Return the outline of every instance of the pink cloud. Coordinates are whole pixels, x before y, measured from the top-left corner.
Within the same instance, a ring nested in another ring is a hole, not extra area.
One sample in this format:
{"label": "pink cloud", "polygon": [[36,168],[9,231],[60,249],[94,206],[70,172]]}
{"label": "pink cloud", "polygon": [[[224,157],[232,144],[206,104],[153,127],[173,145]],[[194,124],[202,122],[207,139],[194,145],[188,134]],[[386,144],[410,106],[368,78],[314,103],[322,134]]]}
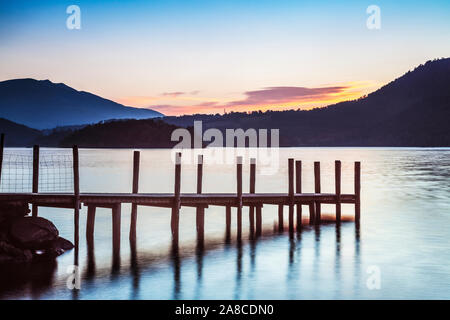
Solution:
{"label": "pink cloud", "polygon": [[310,88],[302,87],[268,87],[261,90],[251,91],[245,92],[246,98],[247,99],[230,102],[228,106],[251,105],[260,105],[277,104],[292,101],[297,101],[313,99],[319,100],[327,97],[332,94],[337,94],[351,88],[347,86],[335,86],[333,87]]}
{"label": "pink cloud", "polygon": [[166,93],[162,93],[161,96],[163,96],[175,98],[181,95],[183,95],[186,93],[184,92],[164,92]]}

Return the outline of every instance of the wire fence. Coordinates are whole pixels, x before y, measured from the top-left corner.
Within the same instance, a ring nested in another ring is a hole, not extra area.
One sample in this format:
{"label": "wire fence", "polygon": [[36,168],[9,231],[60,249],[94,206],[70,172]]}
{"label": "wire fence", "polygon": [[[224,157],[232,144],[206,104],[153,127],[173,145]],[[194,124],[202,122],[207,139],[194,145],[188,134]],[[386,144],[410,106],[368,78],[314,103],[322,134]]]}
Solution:
{"label": "wire fence", "polygon": [[[39,158],[39,171],[38,192],[73,192],[73,162],[71,154],[63,152],[45,151],[41,150]],[[25,193],[32,192],[33,176],[33,156],[31,150],[5,150],[3,157],[3,161],[0,185],[0,192],[5,193]]]}

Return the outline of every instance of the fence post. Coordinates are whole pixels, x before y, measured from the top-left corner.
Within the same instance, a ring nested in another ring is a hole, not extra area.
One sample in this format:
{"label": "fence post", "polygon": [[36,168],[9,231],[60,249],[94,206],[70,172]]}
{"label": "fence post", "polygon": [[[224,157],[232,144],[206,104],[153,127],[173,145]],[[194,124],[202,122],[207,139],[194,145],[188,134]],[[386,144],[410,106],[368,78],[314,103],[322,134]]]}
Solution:
{"label": "fence post", "polygon": [[[314,167],[315,187],[315,193],[320,195],[321,191],[320,170],[320,162],[314,162]],[[318,201],[316,201],[315,223],[319,224],[321,220],[321,203]]]}
{"label": "fence post", "polygon": [[[301,161],[297,161],[295,162],[296,182],[296,193],[301,195],[302,191],[302,183],[301,178],[302,174],[301,169],[302,171],[302,165]],[[301,230],[302,220],[302,205],[301,203],[297,203],[297,230]]]}
{"label": "fence post", "polygon": [[354,180],[355,186],[355,221],[358,225],[360,221],[360,199],[361,181],[360,183],[361,177],[361,163],[359,162],[355,162],[355,178],[354,176],[355,182]]}
{"label": "fence post", "polygon": [[[254,194],[255,192],[256,172],[256,159],[251,157],[250,162],[250,194]],[[255,228],[255,207],[253,206],[249,206],[249,216],[250,232],[250,236],[253,237],[254,236]]]}
{"label": "fence post", "polygon": [[[133,156],[133,172],[132,191],[133,195],[138,193],[139,186],[139,182],[140,160],[140,152],[138,151],[134,151]],[[132,243],[136,241],[136,236],[137,214],[137,205],[136,203],[132,203],[131,210],[131,217],[130,228],[129,239]]]}
{"label": "fence post", "polygon": [[73,148],[73,164],[74,186],[74,240],[75,248],[74,265],[78,265],[79,241],[79,221],[80,199],[79,174],[79,159],[78,146],[74,145]]}
{"label": "fence post", "polygon": [[[204,238],[204,217],[205,207],[203,206],[197,206],[196,209],[196,217],[197,237],[198,242],[202,242]],[[202,192],[202,187],[203,165],[203,155],[198,155],[197,172],[197,194],[201,194]]]}
{"label": "fence post", "polygon": [[[39,147],[38,145],[34,145],[33,150],[33,166],[32,187],[32,193],[38,193],[39,179]],[[38,207],[37,205],[33,203],[32,208],[32,216],[37,218],[38,214]]]}
{"label": "fence post", "polygon": [[175,159],[175,172],[174,195],[174,201],[172,209],[171,220],[172,238],[174,246],[178,246],[179,223],[180,198],[181,180],[181,152],[177,152]]}
{"label": "fence post", "polygon": [[337,223],[341,223],[341,161],[337,160],[335,162],[335,182],[336,202],[336,219]]}
{"label": "fence post", "polygon": [[238,200],[237,207],[237,237],[239,241],[241,239],[242,231],[242,161],[243,163],[242,157],[237,157],[237,202]]}
{"label": "fence post", "polygon": [[288,158],[288,183],[289,203],[289,232],[292,233],[294,229],[294,159],[290,158],[289,160]]}

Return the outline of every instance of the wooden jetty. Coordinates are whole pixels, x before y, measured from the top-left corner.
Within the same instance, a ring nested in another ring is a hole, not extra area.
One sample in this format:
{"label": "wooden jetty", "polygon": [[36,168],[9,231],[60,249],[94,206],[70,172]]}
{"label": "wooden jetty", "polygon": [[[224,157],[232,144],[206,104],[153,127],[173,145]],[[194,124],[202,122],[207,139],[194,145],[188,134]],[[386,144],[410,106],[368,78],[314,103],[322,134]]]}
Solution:
{"label": "wooden jetty", "polygon": [[[69,208],[74,210],[74,241],[77,249],[79,241],[79,211],[82,204],[87,206],[87,214],[86,237],[88,241],[93,241],[96,208],[111,208],[112,216],[113,250],[117,254],[120,250],[121,210],[121,203],[131,203],[131,219],[129,237],[132,242],[136,241],[137,206],[146,206],[166,208],[171,208],[171,227],[173,243],[177,246],[179,239],[179,216],[181,207],[196,207],[196,225],[198,239],[202,241],[204,237],[204,220],[205,210],[210,206],[220,206],[225,207],[226,236],[230,237],[232,207],[237,209],[237,240],[242,238],[242,207],[249,207],[249,215],[250,237],[257,237],[261,235],[262,227],[262,206],[267,205],[278,205],[279,231],[283,230],[283,207],[288,205],[289,213],[289,232],[293,232],[295,223],[298,231],[302,226],[302,206],[307,206],[309,210],[309,223],[313,225],[321,224],[321,204],[336,204],[336,222],[341,223],[341,203],[355,204],[355,222],[359,225],[360,217],[360,181],[361,169],[360,162],[354,162],[354,194],[341,194],[341,161],[335,161],[335,193],[321,193],[320,168],[320,162],[314,162],[314,193],[302,193],[302,163],[293,159],[288,159],[288,190],[284,193],[256,193],[256,159],[250,159],[250,192],[243,192],[242,185],[242,157],[237,158],[236,172],[237,188],[236,193],[203,193],[202,187],[203,169],[203,156],[198,156],[197,171],[197,188],[196,193],[181,193],[181,153],[176,153],[175,166],[174,193],[139,193],[139,175],[140,151],[134,151],[132,188],[130,193],[86,193],[80,192],[79,181],[79,163],[78,146],[73,146],[73,171],[74,193],[40,193],[38,189],[39,173],[39,146],[34,146],[33,151],[33,184],[31,193],[0,193],[0,201],[22,201],[31,204],[33,216],[37,216],[39,207]],[[2,135],[0,150],[0,169],[3,156],[3,137]]]}

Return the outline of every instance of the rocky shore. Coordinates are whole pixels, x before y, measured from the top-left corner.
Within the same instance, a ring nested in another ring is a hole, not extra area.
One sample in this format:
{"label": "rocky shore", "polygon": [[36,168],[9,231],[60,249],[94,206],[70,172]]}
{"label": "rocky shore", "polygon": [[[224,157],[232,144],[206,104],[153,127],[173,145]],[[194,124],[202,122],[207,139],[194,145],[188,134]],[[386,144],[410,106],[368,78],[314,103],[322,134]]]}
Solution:
{"label": "rocky shore", "polygon": [[15,263],[20,263],[20,264],[32,262],[35,258],[43,258],[52,259],[73,248],[73,244],[69,241],[59,236],[58,230],[52,222],[42,217],[32,217],[28,216],[30,211],[27,203],[17,202],[0,202],[0,264]]}

